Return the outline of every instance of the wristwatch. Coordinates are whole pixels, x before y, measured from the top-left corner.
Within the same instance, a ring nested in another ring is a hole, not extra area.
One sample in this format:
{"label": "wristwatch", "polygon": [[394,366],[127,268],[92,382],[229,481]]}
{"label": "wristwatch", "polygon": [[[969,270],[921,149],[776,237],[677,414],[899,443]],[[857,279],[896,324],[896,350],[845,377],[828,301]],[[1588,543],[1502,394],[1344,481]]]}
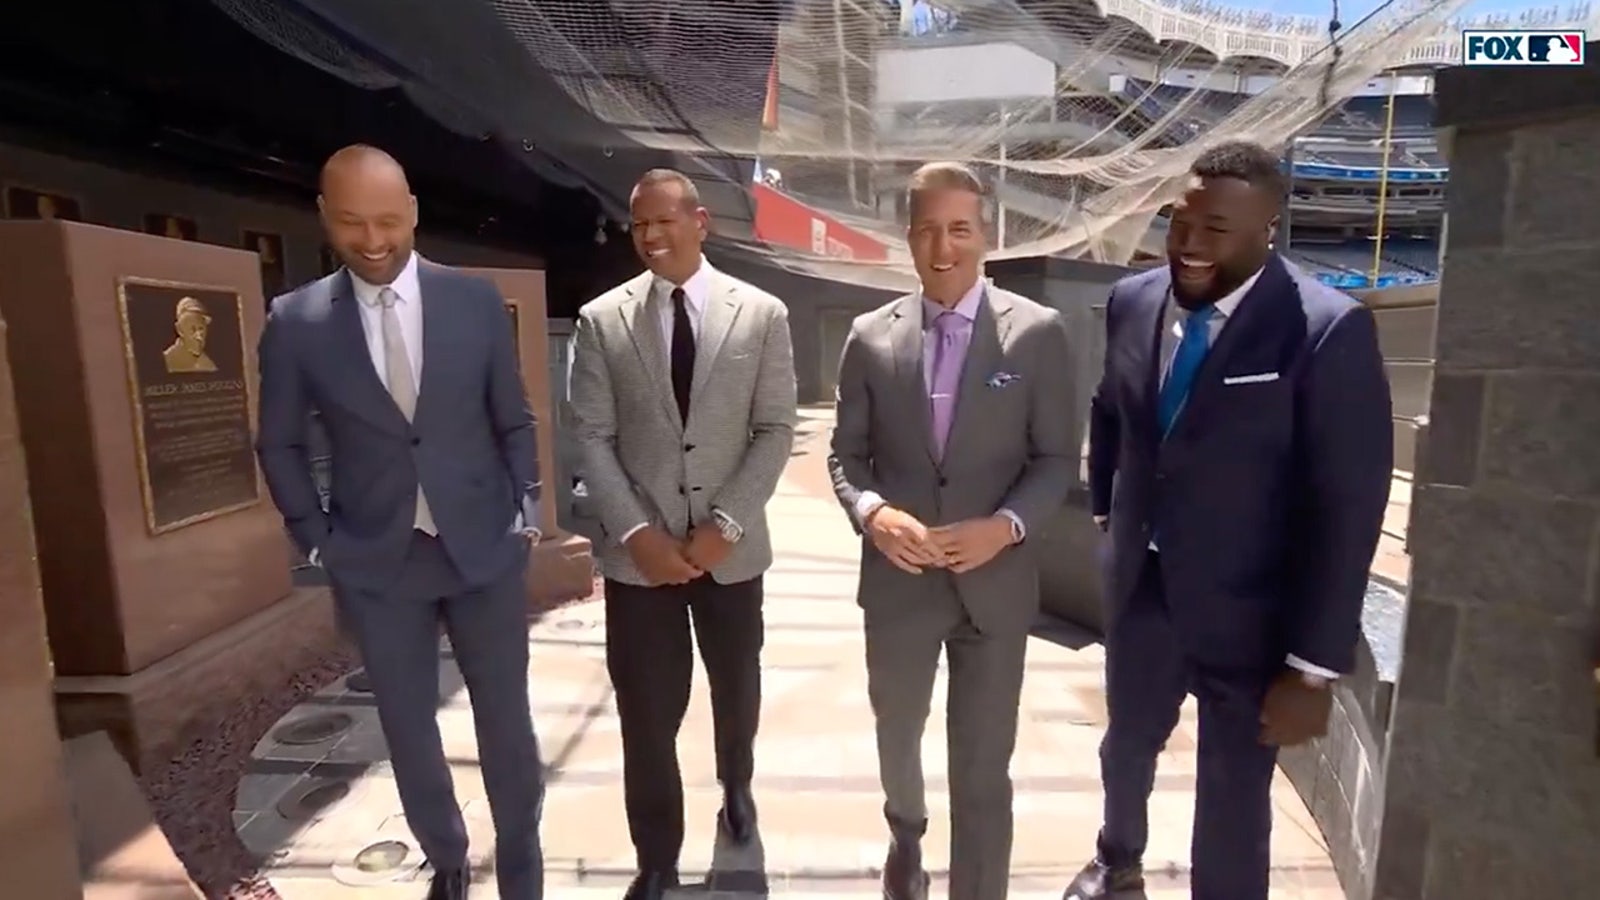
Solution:
{"label": "wristwatch", "polygon": [[1303,683],[1309,687],[1316,689],[1324,689],[1329,685],[1330,680],[1324,676],[1304,671],[1300,671],[1300,676]]}
{"label": "wristwatch", "polygon": [[743,537],[743,529],[730,517],[718,510],[713,510],[713,518],[722,537],[730,544],[738,542]]}

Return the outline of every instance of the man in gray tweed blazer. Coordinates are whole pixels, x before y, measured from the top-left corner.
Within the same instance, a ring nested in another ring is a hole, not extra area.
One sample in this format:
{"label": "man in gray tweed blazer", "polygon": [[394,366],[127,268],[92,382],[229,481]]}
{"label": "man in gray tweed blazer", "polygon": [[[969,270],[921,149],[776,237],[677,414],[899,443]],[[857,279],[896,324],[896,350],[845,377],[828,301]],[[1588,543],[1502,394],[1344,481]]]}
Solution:
{"label": "man in gray tweed blazer", "polygon": [[791,452],[796,414],[796,386],[786,308],[778,298],[713,269],[701,255],[708,219],[692,180],[673,170],[651,170],[636,185],[631,200],[633,241],[648,270],[581,308],[574,334],[570,395],[586,483],[603,531],[598,557],[605,580],[607,662],[617,701],[624,751],[625,806],[640,872],[625,896],[630,900],[656,900],[675,885],[684,829],[683,791],[675,743],[688,704],[693,666],[691,619],[712,691],[717,774],[725,792],[719,827],[741,845],[754,835],[753,744],[759,717],[763,574],[773,561],[765,510]]}
{"label": "man in gray tweed blazer", "polygon": [[864,540],[858,599],[864,611],[868,680],[891,843],[883,874],[885,900],[924,900],[930,881],[921,864],[920,840],[928,823],[920,749],[941,650],[948,655],[948,771],[952,824],[949,900],[1002,900],[1007,894],[1012,833],[1012,789],[1008,767],[1015,743],[1026,643],[1038,609],[1038,569],[1026,541],[1061,511],[1078,464],[1069,342],[1058,312],[992,286],[982,278],[984,186],[966,166],[938,162],[920,168],[910,181],[908,239],[922,289],[857,318],[846,341],[838,377],[837,421],[829,463],[835,492]]}

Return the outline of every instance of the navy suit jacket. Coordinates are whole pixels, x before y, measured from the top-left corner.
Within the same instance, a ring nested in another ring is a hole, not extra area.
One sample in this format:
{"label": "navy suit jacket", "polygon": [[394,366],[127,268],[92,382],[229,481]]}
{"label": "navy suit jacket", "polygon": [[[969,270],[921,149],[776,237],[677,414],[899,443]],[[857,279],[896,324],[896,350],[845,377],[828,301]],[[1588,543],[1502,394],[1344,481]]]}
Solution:
{"label": "navy suit jacket", "polygon": [[1195,380],[1185,407],[1164,440],[1156,424],[1161,337],[1172,280],[1167,266],[1125,278],[1114,286],[1106,310],[1107,344],[1104,375],[1091,404],[1089,475],[1093,513],[1109,516],[1108,624],[1112,629],[1138,578],[1155,533],[1170,616],[1192,660],[1229,669],[1280,666],[1289,653],[1331,671],[1352,669],[1369,569],[1380,535],[1393,466],[1391,399],[1372,313],[1356,300],[1316,281],[1274,255],[1222,329]]}
{"label": "navy suit jacket", "polygon": [[[422,296],[423,364],[414,418],[408,422],[385,388],[371,360],[349,274],[344,269],[274,299],[259,345],[261,387],[257,452],[272,497],[302,552],[319,551],[319,562],[340,586],[380,592],[393,584],[412,539],[417,485],[424,489],[443,547],[469,587],[483,586],[526,564],[529,540],[514,528],[519,511],[535,526],[539,486],[534,417],[522,384],[510,322],[500,293],[491,282],[418,259],[418,278]],[[331,448],[333,477],[328,507],[324,510],[311,474],[308,431],[312,411],[318,412]]]}

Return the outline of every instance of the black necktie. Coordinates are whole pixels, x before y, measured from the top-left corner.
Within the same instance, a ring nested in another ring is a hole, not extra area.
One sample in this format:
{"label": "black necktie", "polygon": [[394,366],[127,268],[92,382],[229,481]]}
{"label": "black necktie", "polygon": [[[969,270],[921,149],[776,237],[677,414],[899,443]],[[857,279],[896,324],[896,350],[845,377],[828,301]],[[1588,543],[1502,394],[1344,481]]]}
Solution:
{"label": "black necktie", "polygon": [[683,423],[687,424],[689,414],[690,398],[696,351],[695,340],[686,304],[686,294],[682,288],[674,288],[671,295],[673,306],[673,323],[670,352],[671,376],[673,390]]}

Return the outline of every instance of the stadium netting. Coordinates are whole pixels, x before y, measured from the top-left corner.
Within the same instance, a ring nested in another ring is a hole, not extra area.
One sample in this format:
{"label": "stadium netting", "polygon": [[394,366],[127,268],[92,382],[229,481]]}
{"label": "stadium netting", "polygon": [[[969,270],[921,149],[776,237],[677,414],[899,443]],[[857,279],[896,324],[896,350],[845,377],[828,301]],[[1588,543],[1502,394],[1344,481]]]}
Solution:
{"label": "stadium netting", "polygon": [[[716,218],[718,240],[788,267],[860,283],[901,284],[911,270],[903,249],[904,213],[894,201],[911,167],[930,158],[967,161],[986,173],[1007,213],[998,257],[1056,255],[1126,264],[1150,239],[1159,212],[1174,199],[1195,156],[1216,142],[1244,137],[1277,148],[1313,127],[1466,5],[1467,0],[1391,0],[1357,22],[1330,29],[1331,18],[1294,18],[1177,0],[1188,12],[1231,26],[1318,41],[1320,48],[1293,65],[1263,64],[1272,81],[1257,92],[1164,88],[1128,65],[1129,59],[1206,74],[1208,83],[1237,82],[1241,66],[1189,43],[1159,44],[1125,19],[1104,17],[1090,0],[947,0],[934,6],[864,0],[212,0],[233,18],[281,50],[365,89],[403,91],[417,106],[454,131],[502,144],[544,178],[593,191],[617,224],[625,223],[628,192],[643,167],[671,164],[696,178]],[[887,53],[964,43],[1013,44],[1055,67],[1054,92],[1008,103],[927,103],[889,113],[876,99],[877,61]],[[881,248],[881,252],[842,251],[825,240],[777,242],[758,234],[758,205],[777,194]]]}

